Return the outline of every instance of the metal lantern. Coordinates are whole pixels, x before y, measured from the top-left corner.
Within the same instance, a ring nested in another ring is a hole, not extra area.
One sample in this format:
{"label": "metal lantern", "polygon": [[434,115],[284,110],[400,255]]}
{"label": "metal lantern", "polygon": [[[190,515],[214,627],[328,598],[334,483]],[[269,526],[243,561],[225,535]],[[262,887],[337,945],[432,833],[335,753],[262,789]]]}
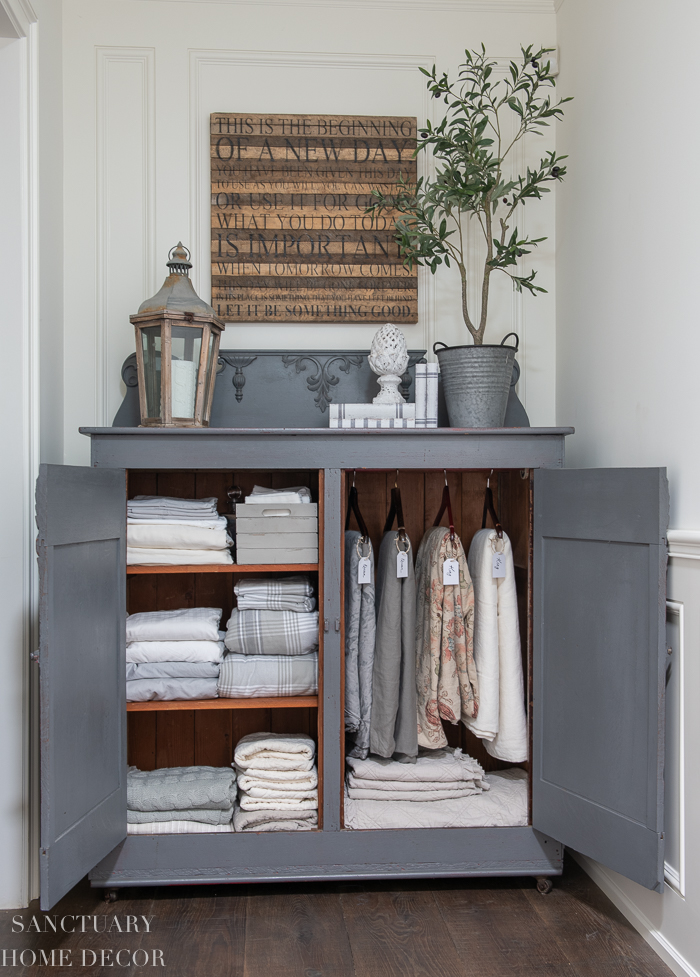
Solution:
{"label": "metal lantern", "polygon": [[141,426],[196,427],[209,425],[217,365],[220,339],[224,324],[215,314],[213,308],[198,297],[189,278],[190,252],[180,243],[170,251],[168,265],[170,272],[157,295],[141,304],[137,314],[129,317],[135,328]]}

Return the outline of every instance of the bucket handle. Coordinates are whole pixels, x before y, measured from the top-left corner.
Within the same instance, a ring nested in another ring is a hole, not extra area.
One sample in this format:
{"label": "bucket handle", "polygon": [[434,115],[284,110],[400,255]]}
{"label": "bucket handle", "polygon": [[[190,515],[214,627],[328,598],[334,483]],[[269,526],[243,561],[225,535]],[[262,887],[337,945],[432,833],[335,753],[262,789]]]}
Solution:
{"label": "bucket handle", "polygon": [[517,353],[519,346],[519,339],[518,335],[514,332],[510,332],[503,338],[500,344],[502,346],[504,345],[507,339],[511,336],[515,338],[515,346],[514,348]]}
{"label": "bucket handle", "polygon": [[434,354],[438,353],[437,347],[440,346],[445,349],[446,349],[450,348],[445,343],[440,341],[435,341],[432,348]]}

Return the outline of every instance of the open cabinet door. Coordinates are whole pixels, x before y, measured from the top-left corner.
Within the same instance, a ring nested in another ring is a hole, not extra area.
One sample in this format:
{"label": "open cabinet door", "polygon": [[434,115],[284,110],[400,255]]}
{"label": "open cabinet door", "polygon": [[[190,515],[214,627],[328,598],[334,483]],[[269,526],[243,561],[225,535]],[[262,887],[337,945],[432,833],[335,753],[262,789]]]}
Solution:
{"label": "open cabinet door", "polygon": [[606,469],[598,470],[536,470],[534,480],[534,604],[533,827],[652,890],[663,885],[663,780],[664,742],[666,534],[670,509],[665,469]]}
{"label": "open cabinet door", "polygon": [[42,910],[48,910],[126,836],[125,571],[126,496],[124,470],[42,465],[37,483],[37,512],[40,583],[40,659],[41,843],[40,872]]}

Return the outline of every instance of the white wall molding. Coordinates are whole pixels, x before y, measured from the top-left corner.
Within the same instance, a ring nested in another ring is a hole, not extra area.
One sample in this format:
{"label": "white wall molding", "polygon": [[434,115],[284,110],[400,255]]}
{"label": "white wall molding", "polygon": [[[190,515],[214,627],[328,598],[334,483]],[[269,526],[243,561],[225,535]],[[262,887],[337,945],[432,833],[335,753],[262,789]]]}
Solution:
{"label": "white wall molding", "polygon": [[[405,55],[274,51],[268,50],[252,51],[190,50],[189,123],[190,169],[190,238],[193,255],[197,256],[192,276],[196,290],[201,293],[200,268],[210,267],[211,259],[210,245],[208,233],[210,192],[209,117],[203,110],[201,104],[202,74],[208,68],[224,65],[263,65],[267,67],[316,67],[324,70],[393,71],[408,71],[412,73],[421,67],[430,69],[437,59],[432,55]],[[418,268],[419,292],[418,301],[419,321],[423,329],[423,342],[432,360],[432,345],[436,338],[436,294],[435,277],[424,268]],[[418,126],[424,124],[429,115],[430,100],[428,89],[424,88]],[[419,174],[432,175],[434,168],[432,157],[428,158],[423,154],[419,158]]]}
{"label": "white wall molding", "polygon": [[110,355],[109,341],[111,304],[115,296],[109,284],[113,273],[118,279],[123,273],[126,241],[115,241],[115,232],[110,205],[117,174],[113,173],[113,128],[115,124],[110,98],[122,98],[119,82],[112,78],[113,68],[127,65],[135,67],[141,89],[139,110],[141,117],[140,148],[140,190],[142,211],[140,251],[142,258],[142,286],[140,292],[145,297],[155,292],[156,272],[155,235],[156,211],[155,132],[155,49],[148,47],[105,47],[96,47],[96,241],[95,396],[95,424],[110,425],[115,407],[109,398],[115,370],[118,376],[123,357]]}
{"label": "white wall molding", "polygon": [[700,977],[700,972],[680,953],[619,886],[608,870],[598,863],[579,853],[571,851],[573,857],[613,903],[632,923],[637,930],[678,977]]}
{"label": "white wall molding", "polygon": [[31,25],[37,22],[37,16],[29,0],[0,0],[0,13],[5,15],[4,20],[8,22],[15,37],[20,38],[28,37]]}
{"label": "white wall molding", "polygon": [[669,551],[669,558],[680,558],[696,560],[700,560],[700,531],[696,530],[668,530],[667,536]]}
{"label": "white wall molding", "polygon": [[[537,14],[550,15],[555,12],[555,0],[333,0],[333,9],[342,8],[366,8],[433,12],[439,10],[454,13],[470,13]],[[328,0],[141,0],[141,2],[167,2],[251,5],[259,6],[263,5],[305,7],[322,7],[328,9],[329,5]]]}
{"label": "white wall molding", "polygon": [[678,751],[676,772],[678,792],[678,866],[676,867],[665,861],[664,872],[666,882],[677,892],[680,897],[685,898],[686,881],[686,831],[685,748],[685,714],[684,703],[685,681],[685,624],[684,603],[667,598],[666,604],[667,614],[677,618],[678,636],[678,645],[673,649],[674,653],[672,668],[677,671],[677,687],[679,692],[677,706],[677,745]]}

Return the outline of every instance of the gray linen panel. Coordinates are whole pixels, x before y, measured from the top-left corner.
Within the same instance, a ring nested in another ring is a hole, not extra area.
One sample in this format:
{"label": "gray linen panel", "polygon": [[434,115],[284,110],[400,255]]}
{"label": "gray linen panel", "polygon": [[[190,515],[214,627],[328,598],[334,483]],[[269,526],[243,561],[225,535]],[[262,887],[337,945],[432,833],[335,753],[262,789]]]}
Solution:
{"label": "gray linen panel", "polygon": [[[358,758],[364,758],[369,754],[370,722],[372,706],[372,678],[376,630],[374,569],[372,565],[372,582],[362,585],[358,584],[358,543],[362,534],[353,530],[345,531],[345,725],[349,748],[347,755]],[[373,555],[371,543],[364,543],[361,554],[369,557],[373,565]]]}
{"label": "gray linen panel", "polygon": [[370,738],[370,752],[384,757],[415,758],[418,752],[417,733],[416,659],[415,634],[416,612],[416,590],[412,548],[409,554],[407,578],[397,578],[397,532],[391,531],[384,535],[378,556],[376,589],[377,627],[373,673],[373,687]]}

